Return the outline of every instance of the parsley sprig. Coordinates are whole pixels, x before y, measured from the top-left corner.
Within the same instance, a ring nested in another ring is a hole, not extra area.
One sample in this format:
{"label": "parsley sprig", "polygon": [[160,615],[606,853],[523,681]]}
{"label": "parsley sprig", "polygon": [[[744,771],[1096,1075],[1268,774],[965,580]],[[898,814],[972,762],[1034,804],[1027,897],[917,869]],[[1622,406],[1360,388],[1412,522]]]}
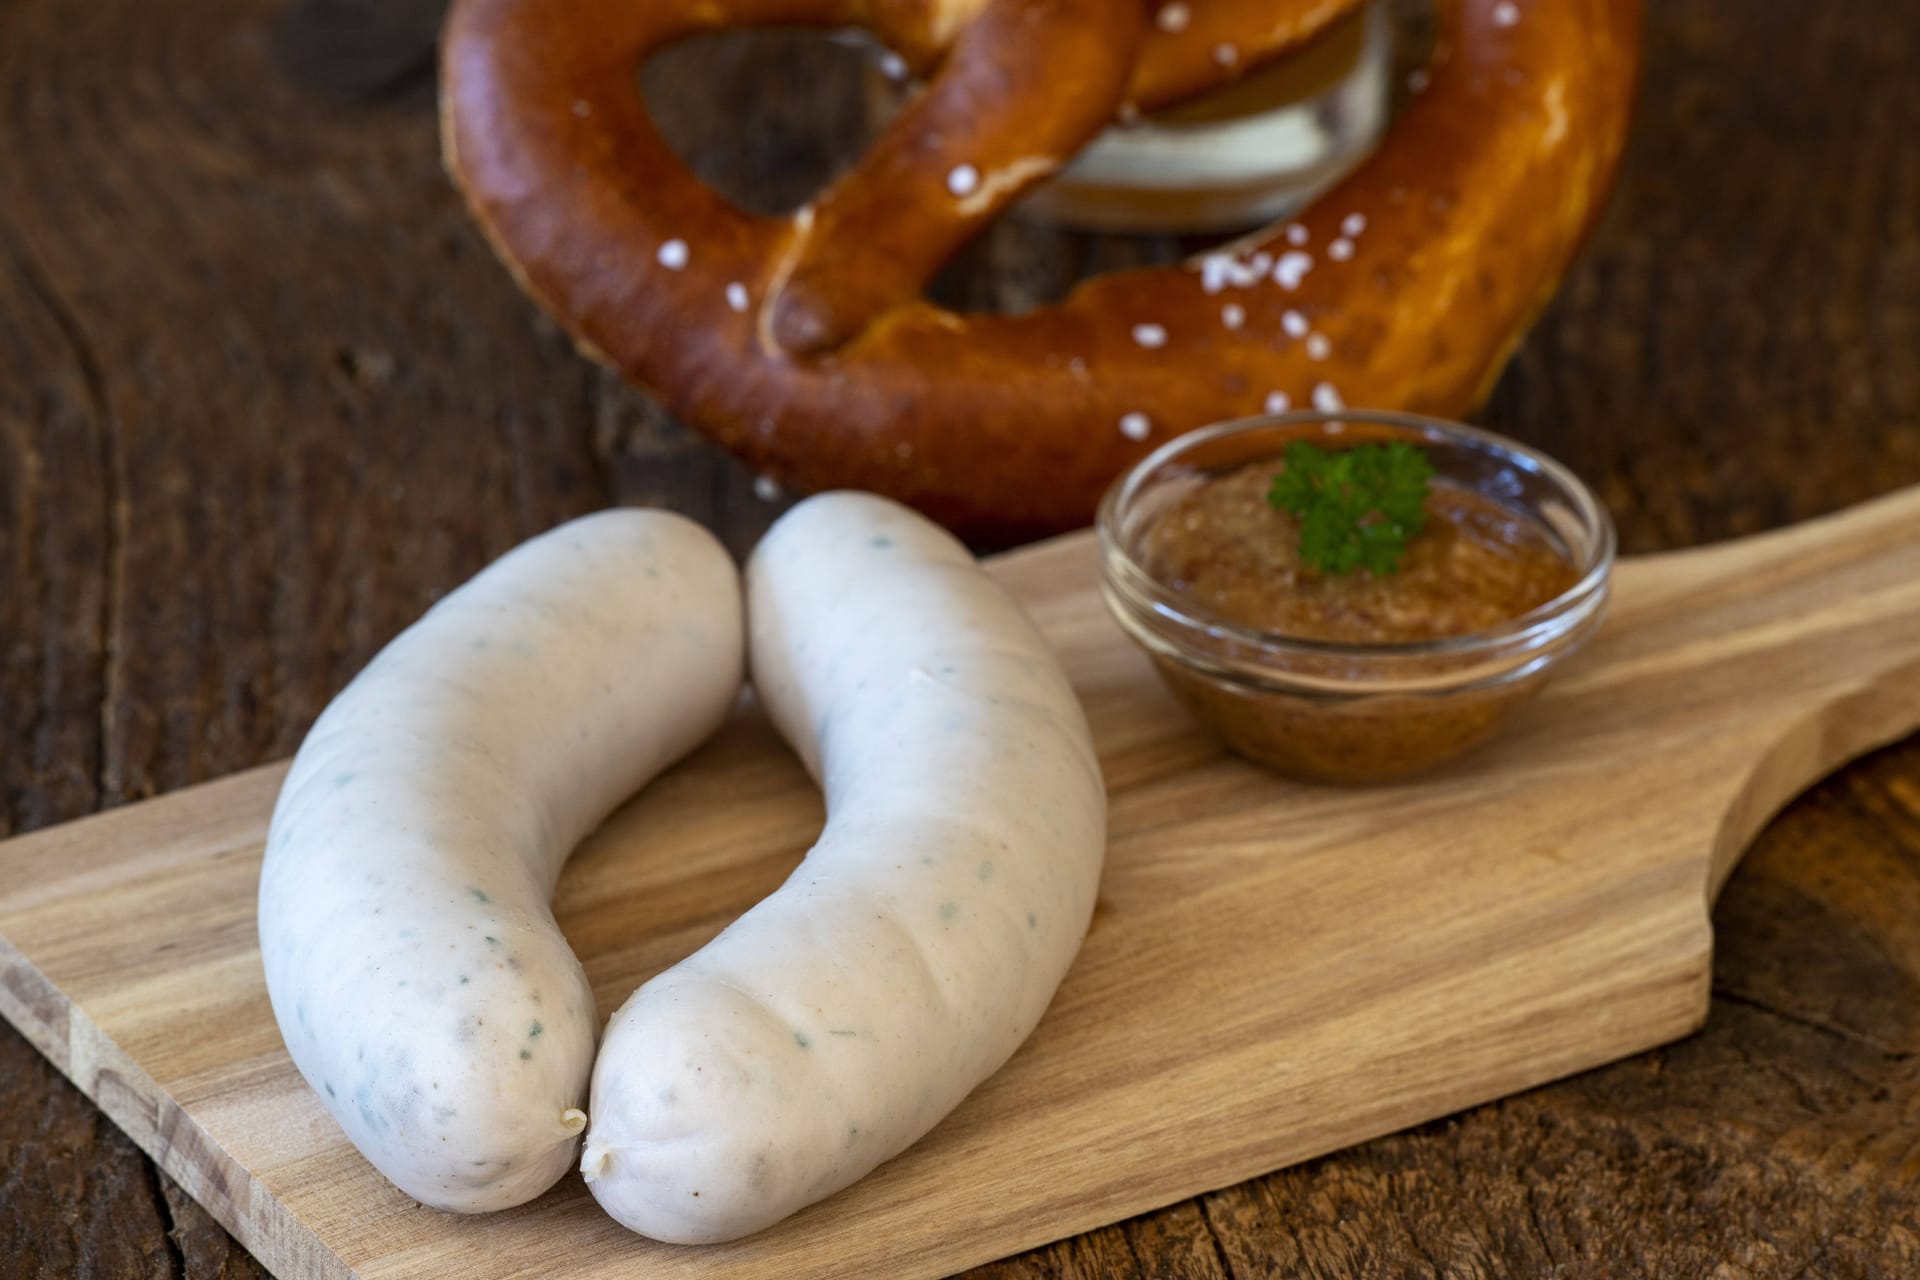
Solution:
{"label": "parsley sprig", "polygon": [[1334,452],[1298,440],[1285,447],[1284,469],[1275,475],[1268,496],[1269,504],[1300,518],[1300,557],[1309,570],[1337,576],[1363,567],[1376,577],[1396,572],[1407,542],[1422,529],[1433,468],[1423,452],[1406,442],[1362,445]]}

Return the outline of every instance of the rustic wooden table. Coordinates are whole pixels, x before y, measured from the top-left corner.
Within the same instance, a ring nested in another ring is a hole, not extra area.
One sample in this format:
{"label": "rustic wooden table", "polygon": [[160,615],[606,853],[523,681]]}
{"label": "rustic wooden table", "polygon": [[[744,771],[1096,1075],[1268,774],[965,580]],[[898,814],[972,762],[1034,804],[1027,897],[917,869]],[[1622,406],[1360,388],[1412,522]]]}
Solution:
{"label": "rustic wooden table", "polygon": [[[0,834],[32,829],[289,754],[330,693],[429,601],[521,537],[606,503],[663,503],[695,514],[744,550],[783,504],[756,498],[751,477],[578,357],[513,289],[463,215],[437,164],[430,0],[0,1]],[[1827,781],[1773,822],[1720,900],[1715,1008],[1704,1032],[1672,1048],[996,1264],[1002,1276],[1920,1276],[1920,740],[1909,740]],[[1617,197],[1594,244],[1482,415],[1489,425],[1550,447],[1601,488],[1634,552],[1776,526],[1920,480],[1920,10],[1906,3],[1651,0],[1640,119]],[[9,1028],[0,1027],[0,1276],[202,1277],[259,1275],[259,1267]],[[688,53],[650,71],[650,86],[702,169],[745,201],[793,203],[845,152],[867,110],[862,87],[823,51],[774,39]],[[968,253],[939,286],[948,297],[1007,306],[1057,291],[1079,271],[1173,253],[1171,244],[1085,241],[1007,226]]]}

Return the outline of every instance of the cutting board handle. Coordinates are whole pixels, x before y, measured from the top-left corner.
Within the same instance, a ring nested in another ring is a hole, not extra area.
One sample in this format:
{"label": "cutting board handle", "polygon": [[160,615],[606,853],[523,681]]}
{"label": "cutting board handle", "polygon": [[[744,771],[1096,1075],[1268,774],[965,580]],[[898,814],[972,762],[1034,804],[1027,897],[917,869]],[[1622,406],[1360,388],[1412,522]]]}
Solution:
{"label": "cutting board handle", "polygon": [[1607,679],[1685,667],[1691,687],[1676,689],[1672,719],[1695,719],[1700,749],[1723,758],[1731,782],[1710,852],[1706,894],[1715,898],[1740,857],[1769,819],[1804,788],[1853,759],[1920,728],[1920,485],[1826,517],[1722,544],[1622,562],[1618,580],[1620,613],[1633,615],[1632,655],[1612,654]]}

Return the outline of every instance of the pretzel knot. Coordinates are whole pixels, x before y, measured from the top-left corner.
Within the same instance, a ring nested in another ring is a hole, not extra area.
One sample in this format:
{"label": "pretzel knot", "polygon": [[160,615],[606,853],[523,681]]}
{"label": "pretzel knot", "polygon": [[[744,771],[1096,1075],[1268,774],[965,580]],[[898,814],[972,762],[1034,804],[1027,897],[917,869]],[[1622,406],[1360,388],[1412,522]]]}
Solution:
{"label": "pretzel knot", "polygon": [[[1301,216],[1180,265],[1119,272],[1084,282],[1059,304],[1019,315],[957,315],[918,297],[941,262],[1128,107],[1153,108],[1222,82],[1311,37],[1360,0],[455,0],[443,48],[443,124],[449,168],[504,261],[586,350],[661,397],[669,409],[791,488],[861,487],[892,495],[981,540],[1018,539],[1085,523],[1107,481],[1158,441],[1209,422],[1292,406],[1363,404],[1459,416],[1478,402],[1564,270],[1604,195],[1624,139],[1637,60],[1638,0],[1442,0],[1438,55],[1379,151]],[[688,171],[655,131],[632,75],[639,60],[668,43],[706,30],[775,24],[862,25],[931,80],[850,172],[789,218],[756,217],[727,204]]]}

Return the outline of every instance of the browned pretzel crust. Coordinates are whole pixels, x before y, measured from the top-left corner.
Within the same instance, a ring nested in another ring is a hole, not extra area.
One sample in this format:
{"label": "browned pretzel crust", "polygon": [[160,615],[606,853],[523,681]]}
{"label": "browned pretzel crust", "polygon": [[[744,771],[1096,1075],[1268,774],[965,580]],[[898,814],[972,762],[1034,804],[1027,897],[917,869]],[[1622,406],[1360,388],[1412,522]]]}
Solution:
{"label": "browned pretzel crust", "polygon": [[[1147,0],[1149,27],[1126,96],[1126,104],[1141,109],[1157,108],[1236,78],[1257,65],[1308,40],[1357,7],[1363,0]],[[955,33],[988,7],[989,0],[879,0],[862,8],[855,20],[879,34],[914,70],[924,74],[935,67]]]}
{"label": "browned pretzel crust", "polygon": [[[1371,159],[1300,218],[1182,266],[1121,272],[1085,282],[1059,305],[1017,316],[958,315],[909,296],[939,257],[1038,176],[1092,133],[1140,81],[1134,42],[1155,20],[1124,0],[1003,0],[877,5],[786,0],[457,0],[446,34],[443,120],[449,164],[503,258],[583,345],[752,464],[799,490],[848,485],[891,494],[982,540],[1016,539],[1085,523],[1107,481],[1156,442],[1205,423],[1287,404],[1394,406],[1458,416],[1476,404],[1559,278],[1602,198],[1625,135],[1637,58],[1638,0],[1449,0],[1430,81]],[[815,241],[824,212],[771,220],[737,211],[696,180],[658,137],[633,86],[635,60],[673,39],[716,26],[862,22],[923,60],[950,46],[925,110],[911,113],[818,208],[832,211],[835,236]],[[996,49],[1008,69],[1001,98],[976,88],[944,99],[942,81],[971,84]],[[967,33],[990,19],[1001,34],[970,47]],[[862,257],[865,238],[887,253]]]}

